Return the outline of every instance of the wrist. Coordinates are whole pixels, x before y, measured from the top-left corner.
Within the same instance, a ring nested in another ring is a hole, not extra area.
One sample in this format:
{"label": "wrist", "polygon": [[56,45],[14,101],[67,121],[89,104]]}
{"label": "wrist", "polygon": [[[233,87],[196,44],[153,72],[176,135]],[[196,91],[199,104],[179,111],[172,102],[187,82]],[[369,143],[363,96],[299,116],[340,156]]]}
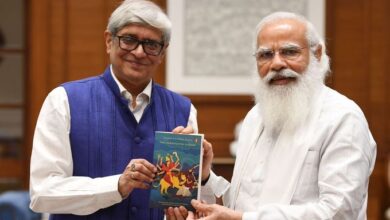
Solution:
{"label": "wrist", "polygon": [[123,199],[127,198],[130,192],[128,189],[127,185],[123,181],[121,178],[122,178],[122,175],[119,179],[118,184],[118,191],[122,198]]}
{"label": "wrist", "polygon": [[201,186],[202,186],[206,185],[211,175],[210,174],[209,172],[206,178],[201,180]]}

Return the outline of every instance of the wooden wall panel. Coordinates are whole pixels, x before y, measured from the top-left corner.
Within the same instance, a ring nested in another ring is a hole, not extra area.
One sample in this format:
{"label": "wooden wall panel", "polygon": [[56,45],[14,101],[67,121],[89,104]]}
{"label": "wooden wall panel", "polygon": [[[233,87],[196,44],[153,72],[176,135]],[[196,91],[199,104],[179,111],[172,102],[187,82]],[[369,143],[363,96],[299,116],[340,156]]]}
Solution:
{"label": "wooden wall panel", "polygon": [[50,33],[49,37],[51,40],[47,42],[48,52],[48,66],[50,69],[50,73],[47,84],[53,86],[57,84],[66,80],[67,65],[68,61],[66,52],[68,47],[67,40],[67,30],[66,32],[68,13],[67,0],[58,0],[56,1],[49,1],[49,8],[52,9],[48,11],[50,19],[47,32]]}
{"label": "wooden wall panel", "polygon": [[386,161],[389,156],[390,140],[390,118],[388,112],[390,112],[390,105],[389,101],[390,90],[388,86],[390,81],[390,69],[388,65],[390,61],[389,51],[390,27],[387,22],[390,20],[390,2],[386,0],[349,0],[343,1],[331,0],[327,0],[327,41],[331,59],[331,68],[333,72],[330,80],[332,87],[354,100],[362,109],[365,114],[374,138],[377,143],[377,158],[374,171],[370,179],[369,192],[368,215],[370,219],[383,219],[386,207],[389,207],[389,200],[390,196],[386,176],[390,174],[386,167]]}
{"label": "wooden wall panel", "polygon": [[196,95],[188,95],[191,99],[198,112],[198,120],[199,132],[205,134],[205,139],[212,143],[215,158],[213,164],[213,168],[215,172],[229,180],[231,179],[234,164],[234,160],[231,155],[229,147],[235,138],[233,133],[237,123],[241,121],[254,104],[252,97],[248,96],[237,96],[229,95],[231,96],[215,95],[202,96]]}
{"label": "wooden wall panel", "polygon": [[198,120],[199,132],[205,134],[205,138],[213,144],[214,151],[217,157],[230,157],[229,146],[234,139],[235,138],[233,132],[238,122],[243,119],[254,103],[251,97],[247,96],[230,96],[214,95],[204,96],[188,95],[192,101],[198,112]]}
{"label": "wooden wall panel", "polygon": [[85,0],[81,1],[77,0],[68,0],[67,2],[69,10],[68,15],[68,26],[66,27],[67,37],[67,58],[68,62],[67,67],[67,80],[74,80],[102,73],[106,65],[108,60],[105,49],[104,31],[105,31],[107,23],[106,7],[105,0]]}
{"label": "wooden wall panel", "polygon": [[[162,85],[165,85],[166,81],[165,71],[166,67],[166,61],[164,60],[158,68],[156,74],[155,72],[154,78],[155,82],[156,82]],[[151,0],[154,2],[158,5],[167,13],[167,5],[166,0]]]}
{"label": "wooden wall panel", "polygon": [[26,96],[25,127],[25,142],[24,146],[25,154],[25,160],[23,164],[23,172],[25,173],[24,184],[24,188],[28,189],[29,173],[29,165],[32,141],[33,134],[37,117],[40,110],[40,107],[47,93],[48,87],[47,79],[48,67],[47,55],[48,57],[48,46],[49,38],[47,34],[49,25],[48,21],[49,15],[49,0],[35,0],[34,2],[28,1],[28,17],[29,23],[27,24],[28,28],[28,38],[27,48],[29,48],[27,61],[26,91],[25,98]]}

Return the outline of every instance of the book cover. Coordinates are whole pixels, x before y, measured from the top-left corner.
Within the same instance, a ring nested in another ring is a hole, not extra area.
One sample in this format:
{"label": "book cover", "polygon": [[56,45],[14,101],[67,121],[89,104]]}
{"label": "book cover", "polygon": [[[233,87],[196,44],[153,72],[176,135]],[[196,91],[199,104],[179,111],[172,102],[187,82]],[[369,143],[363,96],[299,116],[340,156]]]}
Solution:
{"label": "book cover", "polygon": [[168,132],[157,132],[155,133],[154,152],[153,162],[157,168],[158,172],[151,186],[149,206],[154,207],[162,208],[183,206],[190,210],[194,210],[190,203],[192,199],[199,199],[200,196],[202,156],[202,150],[203,134],[175,134]]}

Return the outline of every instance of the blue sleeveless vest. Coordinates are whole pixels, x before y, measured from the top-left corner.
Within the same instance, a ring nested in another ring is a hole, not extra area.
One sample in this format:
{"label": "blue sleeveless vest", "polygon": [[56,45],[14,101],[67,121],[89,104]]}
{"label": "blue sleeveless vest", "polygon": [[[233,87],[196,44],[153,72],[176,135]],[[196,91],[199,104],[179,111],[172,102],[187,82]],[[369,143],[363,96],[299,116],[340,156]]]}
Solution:
{"label": "blue sleeveless vest", "polygon": [[[153,83],[151,99],[138,124],[128,107],[128,101],[121,97],[118,87],[111,75],[110,68],[107,68],[103,75],[82,80],[63,84],[68,96],[71,118],[71,125],[70,138],[74,167],[73,176],[87,176],[93,178],[121,174],[132,158],[143,158],[153,162],[154,131],[172,131],[176,126],[187,126],[191,105],[189,99],[168,90],[158,85]],[[148,204],[150,190],[135,189],[128,198],[119,203],[86,216],[66,215],[51,215],[49,219],[56,220],[75,219],[102,220],[125,220],[129,219],[140,220],[161,220],[164,216],[163,209],[149,209]]]}

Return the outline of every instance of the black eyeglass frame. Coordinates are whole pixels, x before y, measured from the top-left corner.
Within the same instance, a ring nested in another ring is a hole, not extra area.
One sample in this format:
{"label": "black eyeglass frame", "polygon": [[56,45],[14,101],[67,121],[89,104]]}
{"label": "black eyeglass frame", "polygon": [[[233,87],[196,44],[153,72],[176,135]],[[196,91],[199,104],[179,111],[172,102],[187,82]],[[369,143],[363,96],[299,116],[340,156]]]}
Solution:
{"label": "black eyeglass frame", "polygon": [[[126,35],[121,36],[119,35],[115,35],[116,38],[118,38],[118,43],[120,48],[123,50],[130,52],[136,49],[141,43],[143,51],[148,55],[155,56],[156,56],[160,55],[165,45],[164,42],[160,42],[152,40],[140,40],[135,37]],[[133,48],[132,49],[124,48],[122,44],[122,43],[126,44],[121,40],[124,39],[130,39],[136,42],[137,42]],[[159,45],[162,47],[155,53],[151,53],[144,45],[149,43],[150,45],[150,43]]]}

